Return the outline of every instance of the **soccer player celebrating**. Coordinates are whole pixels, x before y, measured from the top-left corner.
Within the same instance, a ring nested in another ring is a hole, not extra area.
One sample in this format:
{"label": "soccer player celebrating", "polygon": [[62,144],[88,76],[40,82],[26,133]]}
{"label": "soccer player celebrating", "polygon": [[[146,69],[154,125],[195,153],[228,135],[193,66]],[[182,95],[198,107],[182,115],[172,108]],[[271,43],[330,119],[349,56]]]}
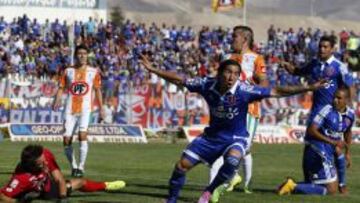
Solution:
{"label": "soccer player celebrating", "polygon": [[[335,43],[335,38],[327,36],[323,36],[320,40],[319,45],[319,55],[318,59],[313,60],[303,68],[295,68],[292,64],[285,62],[280,63],[292,74],[301,76],[308,77],[310,81],[317,81],[321,79],[326,79],[330,82],[328,85],[314,92],[313,97],[313,103],[308,121],[308,124],[312,122],[313,119],[323,107],[330,104],[331,105],[333,101],[335,93],[337,89],[343,87],[349,90],[350,94],[350,101],[353,96],[353,79],[347,68],[345,64],[335,58],[333,54]],[[340,169],[339,167],[343,167],[346,165],[344,156],[339,156],[337,160],[337,168],[339,168],[338,172],[341,173],[346,170],[344,168]],[[340,179],[340,191],[345,191],[345,183],[341,183]],[[309,176],[308,178],[305,171],[304,172],[305,180],[309,180]],[[343,174],[339,174],[339,178],[345,175]],[[309,137],[305,137],[306,142]]]}
{"label": "soccer player celebrating", "polygon": [[[335,194],[338,188],[337,177],[334,156],[338,159],[341,156],[346,158],[349,168],[351,163],[349,150],[352,137],[351,128],[355,119],[354,110],[346,106],[348,94],[347,89],[338,89],[335,94],[333,105],[326,105],[317,113],[307,129],[306,134],[307,139],[303,157],[303,170],[305,174],[305,181],[301,183],[296,183],[293,179],[289,178],[280,186],[278,191],[279,195],[294,193],[305,194],[315,194],[320,195],[331,194]],[[345,183],[345,170],[341,173],[339,173],[339,183]],[[341,149],[345,147],[345,157]],[[339,170],[345,169],[345,166],[337,168]],[[346,191],[339,191],[343,193]]]}
{"label": "soccer player celebrating", "polygon": [[[232,40],[233,38],[232,45],[233,53],[225,56],[225,59],[232,59],[241,64],[242,70],[240,76],[240,80],[252,85],[257,84],[263,87],[268,87],[268,82],[266,78],[266,66],[263,57],[252,50],[254,42],[254,37],[253,30],[247,26],[237,26],[233,28]],[[252,176],[252,169],[253,159],[250,150],[255,133],[259,122],[261,110],[261,104],[258,100],[249,104],[246,125],[249,133],[248,142],[248,148],[241,164],[243,166],[244,178],[244,192],[250,194],[249,184]],[[241,178],[236,172],[236,174],[227,187],[219,187],[214,193],[212,199],[213,202],[218,202],[219,197],[223,190],[232,191],[235,186],[241,182]],[[223,163],[223,157],[221,157],[215,161],[210,170],[210,182],[212,181]]]}
{"label": "soccer player celebrating", "polygon": [[245,156],[248,143],[248,133],[246,129],[246,116],[248,109],[248,104],[256,100],[260,100],[267,97],[275,97],[286,96],[307,91],[312,91],[322,87],[326,84],[324,81],[318,82],[311,85],[267,88],[249,85],[238,80],[241,72],[241,67],[239,63],[233,60],[225,60],[220,64],[216,78],[205,78],[185,79],[174,73],[159,70],[152,66],[147,57],[142,55],[142,63],[147,70],[172,83],[186,87],[189,91],[196,92],[202,95],[208,103],[210,111],[210,124],[205,130],[203,135],[199,137],[189,144],[182,155],[179,162],[176,164],[169,182],[170,186],[169,191],[168,203],[176,202],[181,189],[185,183],[185,174],[191,169],[199,163],[203,162],[211,165],[216,159],[222,155],[224,156],[224,162],[217,175],[211,183],[205,189],[198,202],[205,203],[209,201],[214,190],[219,186],[230,180],[234,175],[239,165],[241,157]]}
{"label": "soccer player celebrating", "polygon": [[[88,66],[88,51],[86,47],[82,45],[76,46],[75,54],[77,59],[75,67],[66,68],[62,76],[61,76],[59,88],[54,103],[54,109],[57,110],[61,104],[61,98],[65,90],[68,91],[68,95],[66,103],[65,114],[65,125],[64,123],[65,131],[63,141],[65,154],[71,165],[72,171],[72,176],[77,177],[82,177],[84,172],[85,163],[88,151],[87,130],[89,123],[93,105],[92,102],[92,91],[95,90],[95,95],[98,101],[100,111],[102,116],[102,110],[101,77],[98,69]],[[79,126],[79,141],[80,145],[79,154],[79,163],[78,165],[73,152],[72,141],[73,132],[77,122]]]}
{"label": "soccer player celebrating", "polygon": [[84,192],[107,191],[116,191],[126,186],[124,181],[102,182],[97,182],[81,178],[68,180],[65,180],[53,154],[47,149],[39,145],[28,145],[22,150],[20,163],[17,166],[9,182],[0,191],[0,202],[29,202],[34,199],[51,200],[56,200],[63,203],[68,202],[67,197],[70,195],[71,191],[78,190]]}

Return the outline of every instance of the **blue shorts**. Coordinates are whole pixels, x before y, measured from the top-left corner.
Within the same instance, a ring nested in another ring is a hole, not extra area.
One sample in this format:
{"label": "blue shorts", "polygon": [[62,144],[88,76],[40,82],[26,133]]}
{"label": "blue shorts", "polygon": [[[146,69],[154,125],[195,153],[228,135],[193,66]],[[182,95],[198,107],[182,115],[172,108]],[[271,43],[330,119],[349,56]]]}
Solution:
{"label": "blue shorts", "polygon": [[322,149],[314,144],[306,144],[305,146],[303,158],[303,167],[305,179],[305,182],[308,182],[316,184],[325,184],[333,182],[337,180],[337,175],[336,168],[334,162],[334,154]]}
{"label": "blue shorts", "polygon": [[194,164],[199,163],[197,162],[202,162],[208,165],[212,165],[215,160],[221,156],[226,154],[230,149],[234,149],[238,150],[241,154],[241,156],[244,156],[248,147],[247,138],[239,139],[232,141],[225,142],[221,142],[217,140],[212,140],[211,138],[200,136],[187,146],[183,153],[183,156]]}

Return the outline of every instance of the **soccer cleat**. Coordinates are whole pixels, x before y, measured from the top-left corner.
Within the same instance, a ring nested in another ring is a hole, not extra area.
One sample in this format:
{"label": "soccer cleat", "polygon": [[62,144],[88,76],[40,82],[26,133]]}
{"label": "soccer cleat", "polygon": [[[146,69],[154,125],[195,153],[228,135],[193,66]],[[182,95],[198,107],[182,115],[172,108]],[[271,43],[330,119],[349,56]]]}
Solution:
{"label": "soccer cleat", "polygon": [[125,187],[126,185],[126,183],[124,181],[118,180],[119,181],[105,182],[105,190],[110,192],[112,191],[116,191],[121,189]]}
{"label": "soccer cleat", "polygon": [[230,192],[234,190],[234,188],[240,184],[242,180],[241,176],[236,173],[235,175],[230,182],[228,187],[226,189],[227,192]]}
{"label": "soccer cleat", "polygon": [[252,194],[253,193],[249,188],[248,186],[244,186],[244,188],[243,189],[245,194]]}
{"label": "soccer cleat", "polygon": [[78,171],[79,170],[75,168],[73,169],[72,170],[71,175],[72,177],[76,177]]}
{"label": "soccer cleat", "polygon": [[172,197],[173,198],[169,198],[164,201],[164,203],[176,203],[177,202],[176,198]]}
{"label": "soccer cleat", "polygon": [[339,186],[339,190],[340,194],[344,195],[348,195],[349,192],[346,186],[347,185],[342,185],[344,186]]}
{"label": "soccer cleat", "polygon": [[295,189],[296,185],[295,181],[291,178],[287,178],[285,182],[279,186],[278,191],[278,195],[284,195],[291,194],[291,192]]}
{"label": "soccer cleat", "polygon": [[80,169],[77,169],[76,174],[75,172],[75,177],[80,178],[82,178],[84,175],[84,171]]}
{"label": "soccer cleat", "polygon": [[226,186],[223,184],[216,188],[211,196],[210,202],[212,203],[216,203],[219,202],[220,197],[223,195],[226,190]]}
{"label": "soccer cleat", "polygon": [[209,203],[209,202],[211,198],[211,193],[209,191],[205,191],[205,193],[204,191],[198,201],[198,203]]}

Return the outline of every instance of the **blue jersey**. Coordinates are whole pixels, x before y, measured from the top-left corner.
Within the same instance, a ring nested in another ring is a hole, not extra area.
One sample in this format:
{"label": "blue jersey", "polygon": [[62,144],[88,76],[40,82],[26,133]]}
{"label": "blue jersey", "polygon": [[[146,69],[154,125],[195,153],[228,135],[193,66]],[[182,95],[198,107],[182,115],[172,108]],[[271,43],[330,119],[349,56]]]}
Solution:
{"label": "blue jersey", "polygon": [[353,79],[347,68],[345,64],[344,64],[333,56],[332,56],[324,63],[323,63],[316,59],[312,61],[306,66],[300,70],[300,74],[303,75],[308,76],[308,82],[313,83],[322,79],[326,79],[330,82],[327,86],[317,90],[313,94],[313,103],[310,116],[308,120],[310,124],[312,120],[322,107],[323,108],[325,105],[332,104],[335,93],[338,88],[343,86],[348,87],[352,86],[353,82]]}
{"label": "blue jersey", "polygon": [[189,91],[198,93],[203,96],[209,106],[210,114],[210,122],[208,127],[204,131],[204,136],[212,140],[224,141],[224,142],[247,138],[249,135],[246,128],[246,121],[248,109],[248,104],[256,100],[261,100],[259,99],[270,97],[271,88],[265,88],[263,87],[250,85],[237,81],[231,89],[222,96],[216,89],[217,85],[217,78],[206,77],[208,78],[201,78],[189,79],[185,81],[185,86]]}
{"label": "blue jersey", "polygon": [[[354,110],[348,107],[344,113],[339,112],[331,105],[325,105],[318,113],[313,119],[312,124],[316,125],[320,133],[329,138],[337,141],[343,139],[343,136],[346,131],[350,130],[354,122],[355,118],[355,114]],[[332,145],[322,142],[316,140],[310,135],[306,134],[306,141],[311,144],[315,144],[320,150],[328,150],[332,151],[334,147]]]}

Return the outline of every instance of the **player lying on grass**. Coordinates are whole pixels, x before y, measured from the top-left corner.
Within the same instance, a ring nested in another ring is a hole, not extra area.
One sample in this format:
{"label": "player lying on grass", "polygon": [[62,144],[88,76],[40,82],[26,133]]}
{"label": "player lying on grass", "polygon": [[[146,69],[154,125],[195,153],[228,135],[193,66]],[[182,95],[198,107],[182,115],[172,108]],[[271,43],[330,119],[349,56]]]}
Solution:
{"label": "player lying on grass", "polygon": [[17,166],[9,182],[0,191],[0,202],[29,202],[34,199],[52,200],[56,200],[59,202],[68,202],[68,197],[72,191],[77,190],[84,192],[107,191],[115,191],[125,187],[125,181],[101,182],[97,182],[82,178],[65,180],[53,154],[47,149],[39,145],[28,145],[22,150],[20,163]]}
{"label": "player lying on grass", "polygon": [[[305,144],[303,163],[303,167],[305,178],[304,182],[296,183],[293,179],[289,178],[280,186],[278,191],[279,195],[294,193],[303,194],[315,194],[320,195],[331,194],[335,194],[339,186],[341,193],[347,193],[345,185],[345,171],[338,171],[341,170],[345,170],[345,160],[344,165],[337,168],[335,166],[335,162],[341,158],[346,159],[348,168],[350,166],[351,162],[349,149],[352,137],[351,128],[355,119],[354,110],[346,106],[346,101],[349,96],[347,89],[338,89],[335,94],[333,105],[327,105],[323,107],[315,117],[312,123],[309,124],[306,133],[307,140]],[[339,177],[339,182],[344,185],[339,185],[337,179],[337,173]],[[345,147],[345,155],[341,150]]]}
{"label": "player lying on grass", "polygon": [[169,182],[170,186],[167,202],[171,203],[176,201],[179,195],[181,189],[185,183],[185,173],[201,162],[211,165],[220,156],[224,155],[224,163],[213,180],[205,189],[198,202],[204,203],[209,201],[213,192],[216,188],[232,178],[237,170],[240,160],[245,154],[248,147],[247,138],[249,135],[246,129],[246,115],[248,111],[248,103],[268,97],[275,97],[286,96],[307,91],[313,91],[326,85],[324,81],[318,82],[311,85],[268,88],[243,83],[238,80],[241,71],[241,67],[239,63],[233,60],[226,60],[221,63],[218,70],[218,75],[214,78],[207,77],[205,78],[185,79],[174,73],[160,70],[152,66],[147,57],[142,55],[142,63],[148,71],[157,75],[172,83],[185,87],[190,91],[199,93],[204,97],[209,106],[210,112],[210,124],[204,131],[203,135],[199,137],[189,144],[182,155],[179,162],[176,164]]}

